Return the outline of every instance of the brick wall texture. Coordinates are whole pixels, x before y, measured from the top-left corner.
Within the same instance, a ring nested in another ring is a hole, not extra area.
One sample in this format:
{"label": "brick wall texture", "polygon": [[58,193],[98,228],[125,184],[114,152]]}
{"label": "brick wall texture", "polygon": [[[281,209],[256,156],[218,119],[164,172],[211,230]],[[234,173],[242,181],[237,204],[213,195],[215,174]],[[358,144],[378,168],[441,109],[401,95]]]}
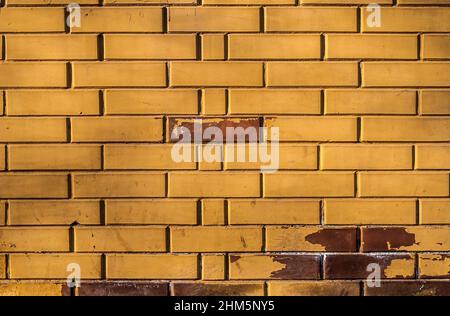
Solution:
{"label": "brick wall texture", "polygon": [[[80,26],[67,25],[67,4],[75,1],[56,0],[2,0],[0,16],[0,295],[450,295],[450,210],[449,187],[450,153],[450,0],[80,0]],[[203,118],[204,127],[279,127],[280,166],[276,173],[261,173],[260,162],[175,162],[171,157],[173,127],[192,128],[195,118]],[[65,283],[71,262],[81,266],[81,288],[69,289]],[[380,266],[381,287],[368,287],[369,263]],[[381,6],[379,26],[371,26],[368,5],[375,1]]]}

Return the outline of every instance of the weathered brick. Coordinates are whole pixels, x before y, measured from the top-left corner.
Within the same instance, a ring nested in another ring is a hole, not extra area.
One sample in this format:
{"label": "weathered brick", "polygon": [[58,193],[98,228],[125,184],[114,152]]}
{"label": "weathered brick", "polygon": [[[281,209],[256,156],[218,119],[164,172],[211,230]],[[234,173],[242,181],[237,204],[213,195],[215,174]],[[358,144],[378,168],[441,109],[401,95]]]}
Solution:
{"label": "weathered brick", "polygon": [[184,282],[175,282],[171,284],[174,297],[175,296],[264,296],[264,282],[242,282],[238,281],[230,282],[223,282],[211,281],[209,282],[195,282],[190,283]]}
{"label": "weathered brick", "polygon": [[273,296],[359,296],[360,291],[358,282],[338,281],[270,281],[268,284],[268,295]]}
{"label": "weathered brick", "polygon": [[437,35],[427,34],[422,36],[421,44],[422,46],[422,57],[425,59],[446,59],[450,58],[450,35]]}
{"label": "weathered brick", "polygon": [[434,90],[432,91],[422,90],[419,95],[421,112],[424,115],[442,115],[440,114],[449,115],[450,113],[450,91],[438,91]]}
{"label": "weathered brick", "polygon": [[168,296],[168,283],[164,282],[133,281],[129,282],[125,281],[107,281],[87,282],[85,281],[81,287],[77,291],[78,296]]}
{"label": "weathered brick", "polygon": [[419,265],[418,263],[419,269],[419,276],[422,278],[448,278],[450,275],[450,254],[418,254]]}
{"label": "weathered brick", "polygon": [[43,87],[41,88],[50,87],[67,87],[66,70],[66,66],[64,63],[26,62],[27,63],[0,62],[0,87],[5,87],[9,88],[14,87],[27,88],[31,87],[36,88]]}
{"label": "weathered brick", "polygon": [[278,5],[291,4],[291,5],[295,4],[295,0],[204,0],[202,5]]}
{"label": "weathered brick", "polygon": [[25,282],[8,281],[4,282],[0,282],[0,295],[5,296],[59,296],[64,295],[68,296],[68,293],[65,293],[63,289],[64,283],[58,283],[46,281],[42,282],[31,281]]}
{"label": "weathered brick", "polygon": [[450,200],[446,199],[420,199],[419,203],[420,205],[420,214],[419,218],[420,224],[450,224]]}
{"label": "weathered brick", "polygon": [[68,177],[64,174],[23,174],[16,173],[12,174],[0,174],[0,198],[68,198]]}
{"label": "weathered brick", "polygon": [[[22,5],[26,4],[33,5],[47,5],[49,4],[49,0],[4,0],[8,2],[8,5]],[[72,3],[72,0],[51,0],[51,4],[54,5],[63,5]],[[94,5],[99,3],[99,0],[77,0],[77,3],[81,5],[90,4],[94,4]],[[116,0],[111,0],[114,1],[118,1]]]}
{"label": "weathered brick", "polygon": [[364,292],[366,296],[446,296],[450,295],[450,281],[434,281],[412,280],[410,281],[383,281],[380,283],[380,287],[369,287],[366,283],[364,287]]}
{"label": "weathered brick", "polygon": [[211,254],[213,255],[206,254],[208,255],[202,255],[202,280],[225,280],[225,255],[220,255]]}
{"label": "weathered brick", "polygon": [[450,146],[446,145],[416,145],[416,157],[415,159],[416,169],[450,169]]}
{"label": "weathered brick", "polygon": [[13,8],[9,7],[7,8],[1,8],[0,13],[1,17],[0,22],[0,32],[64,32],[65,27],[64,22],[65,24],[64,9],[62,8]]}
{"label": "weathered brick", "polygon": [[69,251],[69,228],[53,227],[0,227],[0,238],[2,241],[0,244],[0,251],[3,252],[65,252]]}

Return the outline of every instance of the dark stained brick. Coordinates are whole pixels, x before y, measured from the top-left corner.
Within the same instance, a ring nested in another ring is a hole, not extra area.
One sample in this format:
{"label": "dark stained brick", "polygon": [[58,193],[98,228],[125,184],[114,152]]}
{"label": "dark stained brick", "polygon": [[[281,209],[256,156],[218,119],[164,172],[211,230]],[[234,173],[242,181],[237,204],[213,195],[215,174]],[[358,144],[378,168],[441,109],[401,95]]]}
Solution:
{"label": "dark stained brick", "polygon": [[450,296],[450,281],[420,281],[413,280],[409,281],[382,281],[379,287],[369,287],[365,283],[365,295],[370,296]]}
{"label": "dark stained brick", "polygon": [[172,283],[172,292],[174,296],[260,296],[264,295],[264,282],[224,282],[220,283],[214,282],[185,282],[181,283]]}
{"label": "dark stained brick", "polygon": [[402,227],[390,227],[386,228],[369,227],[362,228],[362,232],[361,236],[362,242],[362,251],[388,251],[397,250],[401,247],[405,247],[413,245],[415,242],[415,235],[406,231],[406,228]]}
{"label": "dark stained brick", "polygon": [[82,282],[80,287],[78,289],[78,295],[81,296],[168,296],[168,284],[159,282],[142,282],[120,281],[100,281],[98,282]]}
{"label": "dark stained brick", "polygon": [[321,228],[320,230],[305,237],[305,240],[313,244],[318,244],[324,247],[326,251],[347,252],[357,251],[356,228]]}

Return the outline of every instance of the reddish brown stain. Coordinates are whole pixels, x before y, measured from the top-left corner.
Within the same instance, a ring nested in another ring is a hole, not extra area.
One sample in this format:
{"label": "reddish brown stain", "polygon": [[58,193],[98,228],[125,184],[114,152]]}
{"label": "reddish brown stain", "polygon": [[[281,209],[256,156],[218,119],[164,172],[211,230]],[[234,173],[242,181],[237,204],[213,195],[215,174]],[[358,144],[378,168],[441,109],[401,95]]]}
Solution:
{"label": "reddish brown stain", "polygon": [[365,286],[365,294],[368,296],[450,296],[450,281],[382,281],[380,287],[371,287]]}
{"label": "reddish brown stain", "polygon": [[173,283],[172,286],[174,296],[238,296],[245,295],[254,294],[263,295],[263,283],[259,284],[222,284],[188,283]]}
{"label": "reddish brown stain", "polygon": [[324,247],[326,251],[342,251],[347,252],[356,251],[356,228],[323,228],[316,232],[308,235],[305,238],[305,240],[313,244],[318,244]]}
{"label": "reddish brown stain", "polygon": [[168,296],[168,284],[160,282],[127,282],[129,281],[119,282],[110,281],[106,282],[83,282],[78,290],[78,295],[81,296]]}
{"label": "reddish brown stain", "polygon": [[232,255],[230,257],[230,263],[233,263],[238,261],[241,257],[242,256]]}
{"label": "reddish brown stain", "polygon": [[320,279],[320,255],[275,255],[271,257],[273,261],[286,265],[281,270],[273,271],[270,276],[271,278],[276,279]]}
{"label": "reddish brown stain", "polygon": [[408,233],[404,227],[398,227],[380,228],[373,227],[369,228],[362,228],[362,243],[363,251],[380,251],[397,250],[401,247],[406,247],[414,245],[416,243],[415,238],[415,234],[411,233]]}

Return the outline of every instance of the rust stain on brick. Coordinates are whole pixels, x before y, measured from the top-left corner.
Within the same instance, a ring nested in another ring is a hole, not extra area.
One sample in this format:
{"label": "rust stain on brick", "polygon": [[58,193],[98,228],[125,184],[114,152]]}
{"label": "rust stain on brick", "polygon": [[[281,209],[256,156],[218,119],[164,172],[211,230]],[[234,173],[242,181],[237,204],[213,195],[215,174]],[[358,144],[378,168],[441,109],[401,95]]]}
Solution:
{"label": "rust stain on brick", "polygon": [[282,269],[275,271],[271,273],[270,277],[276,279],[318,279],[320,276],[320,256],[292,255],[275,255],[270,258],[275,262],[280,263],[284,265]]}
{"label": "rust stain on brick", "polygon": [[230,263],[234,263],[238,261],[238,260],[242,258],[240,257],[242,256],[232,255],[230,257]]}
{"label": "rust stain on brick", "polygon": [[318,244],[324,247],[325,251],[356,251],[356,229],[350,228],[339,229],[329,228],[323,228],[316,232],[308,235],[305,238],[306,241],[313,244]]}
{"label": "rust stain on brick", "polygon": [[263,284],[251,283],[228,284],[210,283],[207,284],[203,283],[174,283],[173,286],[173,292],[175,296],[230,296],[253,295],[263,295]]}
{"label": "rust stain on brick", "polygon": [[78,295],[81,296],[164,296],[168,295],[168,284],[159,282],[133,282],[123,281],[119,282],[111,281],[106,282],[93,282],[89,283],[83,282],[82,286],[78,290]]}
{"label": "rust stain on brick", "polygon": [[367,228],[363,229],[363,240],[362,244],[365,251],[381,251],[398,250],[402,247],[406,247],[414,245],[416,243],[415,238],[415,234],[407,232],[407,229],[403,227],[391,227],[389,228]]}

